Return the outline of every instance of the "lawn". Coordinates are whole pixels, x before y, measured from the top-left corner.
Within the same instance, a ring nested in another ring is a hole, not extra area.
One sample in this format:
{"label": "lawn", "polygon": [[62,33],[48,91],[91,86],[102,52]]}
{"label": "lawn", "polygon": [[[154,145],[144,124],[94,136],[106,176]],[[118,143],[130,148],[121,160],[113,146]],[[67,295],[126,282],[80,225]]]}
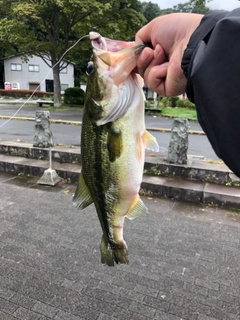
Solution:
{"label": "lawn", "polygon": [[165,116],[177,118],[186,118],[190,120],[197,120],[197,116],[196,111],[195,109],[184,108],[180,108],[174,107],[176,108],[163,107],[162,109],[161,116]]}

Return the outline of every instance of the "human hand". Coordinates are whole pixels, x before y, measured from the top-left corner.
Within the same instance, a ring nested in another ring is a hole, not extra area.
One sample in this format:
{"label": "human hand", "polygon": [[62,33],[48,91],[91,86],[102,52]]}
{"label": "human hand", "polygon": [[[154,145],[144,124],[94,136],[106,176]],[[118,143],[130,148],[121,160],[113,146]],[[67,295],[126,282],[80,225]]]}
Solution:
{"label": "human hand", "polygon": [[175,13],[157,17],[137,32],[135,40],[137,44],[151,42],[154,49],[146,48],[145,47],[137,61],[137,71],[142,76],[147,87],[148,87],[162,96],[175,96],[184,93],[185,91],[187,80],[185,77],[181,68],[181,63],[183,54],[192,34],[196,29],[200,23],[203,16],[204,15],[187,13]]}

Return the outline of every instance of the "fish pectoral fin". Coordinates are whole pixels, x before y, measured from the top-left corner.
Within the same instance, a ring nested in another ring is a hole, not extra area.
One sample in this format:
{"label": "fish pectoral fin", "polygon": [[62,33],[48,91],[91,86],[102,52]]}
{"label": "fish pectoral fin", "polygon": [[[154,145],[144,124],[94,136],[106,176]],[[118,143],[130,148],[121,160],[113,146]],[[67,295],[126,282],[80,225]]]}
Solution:
{"label": "fish pectoral fin", "polygon": [[143,135],[144,140],[145,144],[145,148],[152,151],[157,152],[159,151],[159,146],[157,141],[155,137],[150,134],[146,129]]}
{"label": "fish pectoral fin", "polygon": [[122,138],[122,134],[121,130],[113,127],[112,127],[109,129],[108,136],[107,146],[109,157],[110,162],[114,162],[117,158],[119,158],[122,152],[123,146]]}
{"label": "fish pectoral fin", "polygon": [[128,219],[133,220],[139,216],[145,215],[149,214],[149,210],[148,209],[141,199],[140,198],[138,194],[138,197],[134,201],[131,206],[126,216]]}
{"label": "fish pectoral fin", "polygon": [[83,176],[81,172],[77,188],[73,198],[73,205],[78,209],[83,209],[85,208],[92,203],[93,203],[93,199],[92,198],[88,188],[86,184]]}

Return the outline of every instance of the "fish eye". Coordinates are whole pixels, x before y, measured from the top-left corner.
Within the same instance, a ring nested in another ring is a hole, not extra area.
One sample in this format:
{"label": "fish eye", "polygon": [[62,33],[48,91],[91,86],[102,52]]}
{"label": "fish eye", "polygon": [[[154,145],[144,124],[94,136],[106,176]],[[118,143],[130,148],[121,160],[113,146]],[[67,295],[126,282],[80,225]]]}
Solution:
{"label": "fish eye", "polygon": [[92,61],[89,61],[87,65],[87,67],[86,71],[87,75],[92,75],[94,71],[94,65]]}

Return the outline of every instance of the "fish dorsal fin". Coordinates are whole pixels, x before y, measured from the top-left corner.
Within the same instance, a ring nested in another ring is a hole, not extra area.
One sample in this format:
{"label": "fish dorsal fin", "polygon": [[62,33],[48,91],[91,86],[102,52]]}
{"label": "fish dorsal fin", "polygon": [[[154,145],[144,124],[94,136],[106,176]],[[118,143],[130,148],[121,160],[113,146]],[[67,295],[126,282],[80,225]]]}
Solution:
{"label": "fish dorsal fin", "polygon": [[138,194],[136,198],[133,202],[126,216],[128,219],[133,220],[139,216],[145,215],[149,214],[149,210],[148,209],[140,198]]}
{"label": "fish dorsal fin", "polygon": [[150,134],[146,129],[143,136],[144,138],[145,148],[152,151],[157,152],[159,151],[159,146],[157,142],[155,137]]}
{"label": "fish dorsal fin", "polygon": [[92,203],[93,203],[93,200],[91,196],[88,188],[86,184],[83,176],[81,172],[77,188],[73,198],[73,204],[76,208],[80,209],[84,209],[85,208]]}
{"label": "fish dorsal fin", "polygon": [[114,162],[117,158],[119,158],[122,152],[123,146],[122,137],[122,133],[120,129],[114,128],[113,126],[109,129],[108,136],[107,147],[109,155],[109,158],[110,162]]}

